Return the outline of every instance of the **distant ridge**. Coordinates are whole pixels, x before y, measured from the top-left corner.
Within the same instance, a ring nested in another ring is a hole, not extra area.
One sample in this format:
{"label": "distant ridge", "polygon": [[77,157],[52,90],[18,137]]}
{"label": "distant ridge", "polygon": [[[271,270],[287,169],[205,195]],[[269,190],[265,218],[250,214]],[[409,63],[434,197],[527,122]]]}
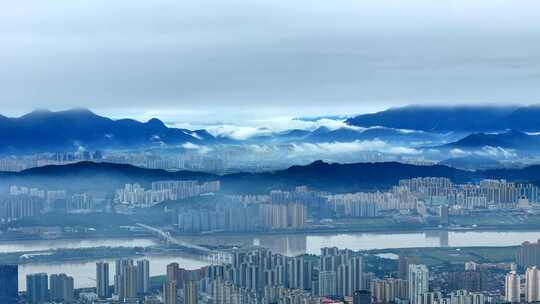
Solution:
{"label": "distant ridge", "polygon": [[511,181],[530,182],[540,184],[540,166],[532,166],[521,169],[501,169],[478,171],[466,171],[442,165],[421,166],[394,162],[372,163],[331,164],[320,161],[316,161],[308,165],[302,166],[293,166],[287,169],[278,171],[261,173],[239,173],[220,176],[211,174],[188,171],[171,172],[163,170],[141,168],[130,165],[105,163],[83,162],[66,165],[48,166],[30,169],[19,172],[0,172],[0,184],[7,186],[13,184],[48,187],[63,189],[71,189],[81,191],[97,188],[105,190],[113,190],[127,183],[140,183],[147,186],[152,181],[172,179],[183,180],[189,179],[206,180],[221,180],[225,192],[254,193],[263,193],[273,189],[290,189],[296,186],[305,185],[311,188],[323,191],[344,192],[383,190],[397,184],[400,179],[419,177],[446,177],[457,183],[470,182],[484,178],[503,178]]}
{"label": "distant ridge", "polygon": [[443,147],[469,149],[480,148],[486,146],[516,149],[523,151],[536,151],[540,150],[540,135],[530,135],[520,131],[514,130],[510,130],[502,133],[473,133],[455,142],[444,145]]}
{"label": "distant ridge", "polygon": [[0,136],[1,140],[0,153],[30,153],[68,151],[73,151],[80,147],[88,149],[129,148],[136,148],[166,145],[172,145],[190,142],[201,144],[218,140],[204,130],[193,131],[184,129],[169,128],[158,119],[154,118],[145,123],[130,119],[123,119],[115,120],[97,115],[89,110],[85,109],[73,109],[71,110],[54,112],[46,110],[37,110],[17,118],[10,118],[0,115]]}
{"label": "distant ridge", "polygon": [[419,130],[433,132],[448,132],[452,131],[473,132],[498,131],[508,129],[533,132],[540,131],[540,106],[536,105],[532,106],[457,106],[453,107],[443,106],[426,106],[413,105],[402,107],[394,108],[370,114],[364,114],[348,119],[347,123],[354,126],[367,127],[379,126],[402,129]]}

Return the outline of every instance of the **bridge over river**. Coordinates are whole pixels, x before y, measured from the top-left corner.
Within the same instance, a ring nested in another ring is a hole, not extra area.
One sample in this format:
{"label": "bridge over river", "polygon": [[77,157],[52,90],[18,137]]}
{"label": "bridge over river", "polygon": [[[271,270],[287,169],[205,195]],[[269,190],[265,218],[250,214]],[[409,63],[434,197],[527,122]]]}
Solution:
{"label": "bridge over river", "polygon": [[216,250],[183,241],[174,237],[167,231],[141,223],[137,223],[138,226],[150,232],[155,235],[168,246],[185,249],[189,252],[205,258],[213,263],[230,263],[232,259],[231,253],[226,251],[220,250]]}

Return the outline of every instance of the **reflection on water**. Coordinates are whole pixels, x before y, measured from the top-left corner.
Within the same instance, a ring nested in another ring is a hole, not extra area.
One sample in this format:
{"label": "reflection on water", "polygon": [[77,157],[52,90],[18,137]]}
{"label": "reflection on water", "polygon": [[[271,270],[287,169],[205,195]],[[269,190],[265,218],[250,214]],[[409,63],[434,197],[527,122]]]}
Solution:
{"label": "reflection on water", "polygon": [[449,232],[446,230],[441,230],[439,231],[427,231],[425,232],[426,238],[431,238],[435,240],[433,241],[438,241],[439,245],[437,246],[442,247],[448,247],[449,245]]}
{"label": "reflection on water", "polygon": [[285,237],[277,236],[262,236],[253,238],[254,245],[258,245],[266,248],[270,248],[272,251],[277,252],[290,256],[294,256],[306,253],[307,243],[307,237],[304,235],[290,235]]}
{"label": "reflection on water", "polygon": [[272,251],[288,255],[296,255],[306,253],[319,254],[320,248],[331,246],[356,250],[393,248],[467,246],[503,246],[518,245],[525,241],[535,241],[540,238],[540,231],[439,231],[434,230],[422,232],[386,233],[345,233],[323,234],[299,234],[252,236],[247,235],[239,236],[215,236],[181,237],[185,241],[202,244],[236,245],[241,246],[258,245],[270,248]]}

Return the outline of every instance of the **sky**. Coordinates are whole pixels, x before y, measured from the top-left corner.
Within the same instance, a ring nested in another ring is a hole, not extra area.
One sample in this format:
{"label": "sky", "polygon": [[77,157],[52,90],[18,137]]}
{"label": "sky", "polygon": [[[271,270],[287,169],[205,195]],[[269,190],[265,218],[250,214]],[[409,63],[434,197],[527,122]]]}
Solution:
{"label": "sky", "polygon": [[350,115],[410,104],[540,104],[540,0],[294,0],[157,0],[147,1],[125,0],[56,0],[4,1],[0,13],[0,105],[2,114],[16,116],[37,108],[59,110],[81,106],[114,118],[129,117],[144,120],[156,116],[169,124],[178,126],[213,124],[250,127],[291,121],[290,117],[341,114]]}

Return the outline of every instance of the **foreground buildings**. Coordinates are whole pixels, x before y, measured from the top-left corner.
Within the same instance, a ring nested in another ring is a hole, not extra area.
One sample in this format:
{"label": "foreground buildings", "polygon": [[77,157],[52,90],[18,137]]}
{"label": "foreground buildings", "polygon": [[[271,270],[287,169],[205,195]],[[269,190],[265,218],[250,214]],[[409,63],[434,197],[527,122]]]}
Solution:
{"label": "foreground buildings", "polygon": [[[505,302],[514,303],[532,303],[540,301],[540,272],[536,266],[516,270],[514,264],[506,265],[479,264],[471,262],[463,263],[461,270],[445,271],[439,268],[431,269],[416,258],[402,256],[401,263],[394,261],[390,271],[374,273],[366,271],[366,267],[372,269],[389,269],[387,265],[380,264],[364,253],[334,247],[321,249],[320,255],[303,255],[292,257],[276,254],[264,248],[255,247],[232,250],[230,262],[206,266],[200,269],[186,270],[177,263],[168,264],[162,272],[167,273],[152,284],[149,276],[150,262],[145,259],[120,259],[111,265],[105,261],[96,263],[96,287],[75,291],[73,278],[65,274],[29,274],[26,279],[27,292],[21,294],[22,303],[60,303],[115,304],[125,303],[142,304],[283,304],[375,303],[418,304],[493,304]],[[13,277],[15,268],[1,266],[0,283],[13,288]],[[407,264],[406,279],[398,278],[401,269],[400,265]],[[108,282],[109,275],[113,275],[115,282]],[[487,268],[494,268],[493,272],[485,273]],[[389,263],[388,259],[379,263]],[[490,284],[481,283],[487,280]],[[490,286],[498,280],[498,284]]]}
{"label": "foreground buildings", "polygon": [[0,303],[13,304],[18,302],[18,265],[0,265]]}

